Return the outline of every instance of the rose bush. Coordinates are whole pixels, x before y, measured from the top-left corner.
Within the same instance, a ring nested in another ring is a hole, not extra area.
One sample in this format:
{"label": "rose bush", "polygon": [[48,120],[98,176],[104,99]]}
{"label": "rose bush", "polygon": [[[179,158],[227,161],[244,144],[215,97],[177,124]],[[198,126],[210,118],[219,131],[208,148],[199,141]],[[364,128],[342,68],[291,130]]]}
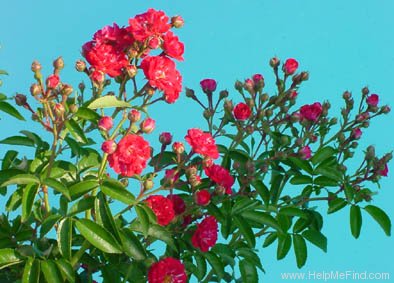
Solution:
{"label": "rose bush", "polygon": [[[34,61],[31,67],[35,81],[30,88],[31,98],[21,94],[14,95],[16,104],[32,115],[30,123],[40,123],[46,135],[25,130],[1,140],[2,156],[0,176],[0,192],[7,200],[0,222],[0,282],[92,282],[100,279],[104,282],[186,282],[192,279],[202,282],[259,282],[257,269],[264,270],[256,247],[277,244],[277,260],[283,259],[293,247],[299,269],[305,264],[307,256],[307,242],[327,251],[327,239],[323,232],[323,208],[330,214],[345,208],[349,209],[350,231],[355,238],[360,236],[363,215],[370,214],[389,236],[391,232],[391,223],[384,211],[371,203],[376,192],[373,186],[389,173],[387,164],[392,157],[390,153],[378,157],[373,146],[368,146],[358,167],[353,158],[359,147],[358,141],[375,116],[390,113],[390,107],[379,105],[379,97],[365,88],[354,99],[349,91],[343,94],[344,104],[339,118],[331,115],[328,101],[299,106],[296,102],[302,83],[310,77],[306,71],[297,72],[300,64],[293,58],[287,59],[283,65],[276,56],[269,61],[275,77],[276,91],[274,95],[266,93],[264,76],[259,74],[235,83],[235,95],[226,90],[217,91],[217,82],[213,79],[202,79],[199,92],[186,88],[186,96],[201,106],[207,129],[203,130],[192,124],[183,139],[168,132],[160,134],[158,145],[148,143],[147,135],[155,131],[156,121],[149,111],[150,105],[162,102],[175,103],[182,91],[182,78],[174,60],[183,60],[184,45],[171,29],[183,27],[183,19],[179,16],[169,18],[163,11],[150,10],[130,19],[126,28],[114,24],[97,31],[82,48],[83,60],[77,60],[75,67],[91,82],[88,89],[83,82],[75,89],[65,82],[61,74],[64,64],[62,58],[55,59],[52,73],[44,76],[40,62]],[[0,110],[24,121],[24,116],[0,94]],[[18,152],[16,146],[31,147],[27,158]],[[48,134],[52,136],[51,142],[44,138]]]}

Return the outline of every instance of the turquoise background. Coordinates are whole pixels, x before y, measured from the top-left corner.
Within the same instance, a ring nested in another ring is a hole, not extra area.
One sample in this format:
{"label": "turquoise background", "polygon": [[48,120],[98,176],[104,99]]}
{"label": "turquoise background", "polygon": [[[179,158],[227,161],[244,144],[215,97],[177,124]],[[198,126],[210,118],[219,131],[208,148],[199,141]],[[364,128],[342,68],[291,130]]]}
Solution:
{"label": "turquoise background", "polygon": [[[65,58],[66,68],[62,75],[64,81],[75,84],[86,78],[74,71],[74,61],[79,58],[82,44],[90,39],[94,32],[104,26],[116,22],[120,25],[126,25],[128,19],[150,7],[163,10],[169,15],[181,14],[186,22],[185,27],[177,32],[186,47],[185,61],[179,65],[186,86],[197,89],[200,80],[209,76],[218,80],[220,88],[228,88],[235,101],[240,101],[232,87],[235,79],[243,79],[257,72],[262,73],[268,85],[274,86],[273,75],[268,65],[268,60],[275,55],[283,59],[293,57],[300,61],[300,69],[310,71],[310,80],[302,86],[299,96],[299,104],[329,99],[338,114],[342,102],[341,95],[344,90],[352,91],[357,98],[362,87],[368,85],[371,91],[380,95],[382,104],[393,103],[394,52],[394,2],[389,0],[372,1],[305,1],[237,1],[130,1],[118,0],[51,1],[47,0],[27,1],[16,0],[2,2],[0,17],[0,68],[8,71],[11,75],[5,79],[1,91],[10,95],[20,92],[28,94],[30,85],[33,81],[30,65],[35,58],[43,64],[45,73],[49,74],[52,60],[61,54]],[[323,231],[329,239],[329,253],[325,254],[313,246],[308,246],[309,250],[307,265],[300,271],[326,271],[391,272],[389,282],[394,281],[394,240],[386,237],[378,225],[365,213],[361,237],[357,240],[352,238],[349,227],[348,208],[327,217]],[[181,139],[189,127],[204,126],[199,109],[183,96],[175,105],[156,106],[152,115],[159,123],[154,138],[162,131],[172,131],[177,139]],[[376,145],[378,154],[382,154],[393,149],[393,114],[379,118],[365,131],[361,141],[363,149],[370,144]],[[266,274],[261,276],[260,281],[272,283],[293,281],[281,280],[280,272],[297,272],[293,251],[282,261],[276,261],[274,246],[260,252]],[[372,203],[381,207],[393,218],[394,214],[393,197],[393,174],[381,182],[382,188]],[[26,127],[24,123],[6,117],[0,121],[0,140]],[[0,146],[0,156],[5,152],[6,146]],[[362,282],[381,282],[376,279]],[[339,279],[326,282],[341,282]]]}

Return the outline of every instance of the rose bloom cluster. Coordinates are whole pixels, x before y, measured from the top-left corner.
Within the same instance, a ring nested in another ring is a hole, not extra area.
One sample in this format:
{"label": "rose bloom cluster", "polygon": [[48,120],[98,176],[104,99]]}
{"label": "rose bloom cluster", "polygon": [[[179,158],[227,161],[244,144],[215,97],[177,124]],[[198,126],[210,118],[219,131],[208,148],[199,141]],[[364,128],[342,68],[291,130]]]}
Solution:
{"label": "rose bloom cluster", "polygon": [[[135,76],[138,68],[142,69],[150,87],[162,91],[164,95],[164,100],[168,103],[173,103],[177,100],[182,89],[182,77],[175,64],[174,59],[183,61],[184,45],[179,39],[171,30],[172,27],[180,27],[184,24],[181,17],[177,16],[170,19],[163,11],[157,11],[153,9],[149,9],[148,11],[133,18],[129,19],[129,26],[119,27],[116,23],[111,26],[107,26],[95,33],[92,40],[84,44],[82,48],[82,54],[92,67],[88,72],[95,85],[101,86],[104,81],[104,74],[113,77]],[[151,51],[159,49],[163,51],[158,55],[150,55]],[[84,71],[81,61],[76,69]],[[142,59],[141,64],[136,66],[137,59]]]}

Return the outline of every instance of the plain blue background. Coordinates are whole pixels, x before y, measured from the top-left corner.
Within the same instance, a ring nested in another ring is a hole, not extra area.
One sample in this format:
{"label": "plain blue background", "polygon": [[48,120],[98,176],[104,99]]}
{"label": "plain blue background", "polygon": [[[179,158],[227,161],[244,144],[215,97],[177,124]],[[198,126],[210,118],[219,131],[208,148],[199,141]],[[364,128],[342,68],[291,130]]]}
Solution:
{"label": "plain blue background", "polygon": [[[266,84],[274,84],[273,76],[268,65],[268,59],[275,55],[283,59],[294,56],[299,61],[301,69],[310,71],[310,80],[300,89],[299,104],[329,99],[333,105],[333,111],[339,109],[343,90],[350,90],[356,98],[365,84],[374,92],[380,94],[382,103],[393,103],[394,55],[394,1],[337,1],[258,1],[223,0],[219,1],[105,1],[101,0],[67,1],[53,1],[47,0],[25,1],[3,1],[0,16],[0,68],[8,71],[11,75],[5,79],[1,91],[11,95],[20,92],[28,93],[29,86],[33,82],[30,64],[35,59],[39,59],[48,75],[53,59],[62,54],[66,62],[66,68],[62,76],[64,81],[76,84],[85,78],[73,70],[75,60],[80,58],[80,48],[97,29],[114,22],[124,26],[128,19],[150,7],[163,10],[170,15],[181,14],[186,22],[185,27],[177,32],[186,47],[185,62],[179,65],[186,86],[196,88],[201,79],[211,77],[217,79],[220,87],[229,89],[235,101],[240,101],[232,88],[235,79],[243,79],[257,72],[262,73],[266,78]],[[302,271],[345,271],[392,272],[390,281],[394,280],[393,239],[386,237],[379,227],[366,214],[360,239],[354,240],[350,234],[347,208],[339,213],[326,217],[324,232],[329,240],[328,254],[325,254],[313,246],[309,246],[308,262]],[[153,117],[160,122],[157,133],[166,130],[172,131],[178,139],[182,138],[189,127],[205,126],[198,108],[184,97],[174,105],[164,105],[157,107]],[[382,154],[393,149],[393,114],[375,121],[362,138],[362,149],[371,144],[376,145],[378,154]],[[275,257],[275,248],[268,248],[260,253],[267,274],[260,277],[260,281],[269,283],[288,282],[280,279],[280,273],[297,271],[293,254],[278,262]],[[382,181],[382,189],[372,202],[383,208],[393,218],[394,214],[393,197],[392,175]],[[0,120],[0,139],[26,128],[25,124],[10,118]],[[7,147],[0,146],[0,156]]]}

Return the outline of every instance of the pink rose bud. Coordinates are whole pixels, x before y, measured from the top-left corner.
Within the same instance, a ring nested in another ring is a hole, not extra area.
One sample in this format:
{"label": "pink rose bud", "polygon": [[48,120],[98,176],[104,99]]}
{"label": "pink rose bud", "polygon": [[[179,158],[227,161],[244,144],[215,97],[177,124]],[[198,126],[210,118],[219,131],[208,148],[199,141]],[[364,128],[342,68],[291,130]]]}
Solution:
{"label": "pink rose bud", "polygon": [[234,116],[237,120],[241,121],[245,121],[246,120],[250,117],[252,112],[250,108],[247,104],[243,103],[240,103],[236,105],[233,111]]}
{"label": "pink rose bud", "polygon": [[51,75],[47,78],[46,83],[47,87],[53,89],[55,89],[59,84],[60,80],[59,76],[55,75]]}
{"label": "pink rose bud", "polygon": [[30,88],[30,91],[31,95],[35,96],[41,93],[41,89],[39,85],[37,84],[32,84]]}
{"label": "pink rose bud", "polygon": [[56,103],[53,108],[53,109],[55,113],[57,117],[58,115],[58,117],[63,115],[65,111],[65,109],[63,105],[59,103]]}
{"label": "pink rose bud", "polygon": [[200,206],[207,206],[210,202],[211,198],[211,194],[206,190],[198,190],[194,195],[194,199],[196,204]]}
{"label": "pink rose bud", "polygon": [[145,120],[141,122],[140,127],[141,131],[144,133],[148,134],[152,132],[155,128],[155,120],[151,118],[146,118]]}
{"label": "pink rose bud", "polygon": [[172,17],[171,20],[171,25],[176,28],[180,28],[184,26],[184,21],[182,17],[177,15],[177,16]]}
{"label": "pink rose bud", "polygon": [[62,70],[64,67],[64,61],[62,57],[58,57],[53,63],[54,68],[58,70]]}
{"label": "pink rose bud", "polygon": [[289,95],[290,100],[291,99],[295,99],[298,95],[297,91],[293,90],[295,91],[291,91]]}
{"label": "pink rose bud", "polygon": [[112,118],[108,116],[105,116],[101,118],[98,123],[98,128],[103,131],[109,131],[113,126],[113,120]]}
{"label": "pink rose bud", "polygon": [[204,93],[211,93],[215,91],[217,86],[217,82],[213,79],[205,79],[200,82],[200,85]]}
{"label": "pink rose bud", "polygon": [[254,92],[254,85],[255,87],[254,81],[250,79],[246,79],[244,83],[244,87],[246,91],[247,90],[248,92],[253,94]]}
{"label": "pink rose bud", "polygon": [[160,42],[159,38],[155,37],[154,37],[150,39],[148,43],[149,48],[152,49],[157,49],[159,47],[160,43]]}
{"label": "pink rose bud", "polygon": [[185,150],[184,144],[181,142],[174,142],[172,147],[174,152],[178,154],[182,154]]}
{"label": "pink rose bud", "polygon": [[31,70],[35,73],[40,72],[42,68],[41,64],[37,61],[33,61],[31,66]]}
{"label": "pink rose bud", "polygon": [[134,123],[137,122],[141,119],[141,114],[138,110],[134,109],[133,109],[129,112],[128,117],[128,119],[132,122]]}
{"label": "pink rose bud", "polygon": [[95,70],[91,73],[90,77],[92,81],[96,86],[100,86],[104,83],[105,79],[105,74],[103,72]]}
{"label": "pink rose bud", "polygon": [[258,84],[263,80],[264,80],[263,76],[260,74],[254,74],[252,78],[254,83],[257,84]]}
{"label": "pink rose bud", "polygon": [[276,57],[274,57],[270,59],[269,63],[272,68],[278,67],[280,63],[280,60]]}
{"label": "pink rose bud", "polygon": [[75,64],[75,69],[79,72],[84,72],[86,69],[86,65],[85,61],[81,60],[77,60]]}
{"label": "pink rose bud", "polygon": [[171,184],[172,184],[178,181],[179,179],[179,173],[175,172],[177,171],[173,169],[169,169],[165,171],[165,179]]}
{"label": "pink rose bud", "polygon": [[172,140],[172,135],[168,132],[164,132],[160,134],[159,139],[160,143],[164,145],[167,145],[171,144]]}
{"label": "pink rose bud", "polygon": [[378,174],[381,176],[387,177],[388,176],[388,172],[389,172],[387,164],[385,164],[385,166],[383,170],[378,171]]}
{"label": "pink rose bud", "polygon": [[108,140],[104,141],[101,147],[102,151],[108,154],[111,154],[115,152],[117,148],[117,143],[116,145],[115,141],[111,140]]}
{"label": "pink rose bud", "polygon": [[300,149],[298,153],[299,153],[301,158],[303,159],[307,159],[311,158],[311,150],[309,146],[304,146],[304,147]]}
{"label": "pink rose bud", "polygon": [[298,67],[298,63],[295,59],[291,58],[290,58],[288,59],[287,59],[283,66],[283,70],[287,75],[291,75],[295,73]]}
{"label": "pink rose bud", "polygon": [[387,106],[383,106],[381,109],[381,112],[385,114],[386,114],[390,113],[391,109],[390,106],[386,105]]}
{"label": "pink rose bud", "polygon": [[371,95],[367,97],[366,101],[368,105],[372,107],[376,107],[378,104],[379,100],[379,96],[376,94],[371,94]]}
{"label": "pink rose bud", "polygon": [[136,66],[132,65],[128,65],[125,69],[126,69],[127,75],[131,78],[135,77],[137,73],[137,69]]}
{"label": "pink rose bud", "polygon": [[361,129],[360,128],[357,128],[353,129],[352,133],[352,137],[355,139],[359,139],[361,137],[362,133]]}
{"label": "pink rose bud", "polygon": [[15,99],[15,103],[19,106],[25,106],[27,103],[27,97],[25,95],[21,94],[16,94]]}

